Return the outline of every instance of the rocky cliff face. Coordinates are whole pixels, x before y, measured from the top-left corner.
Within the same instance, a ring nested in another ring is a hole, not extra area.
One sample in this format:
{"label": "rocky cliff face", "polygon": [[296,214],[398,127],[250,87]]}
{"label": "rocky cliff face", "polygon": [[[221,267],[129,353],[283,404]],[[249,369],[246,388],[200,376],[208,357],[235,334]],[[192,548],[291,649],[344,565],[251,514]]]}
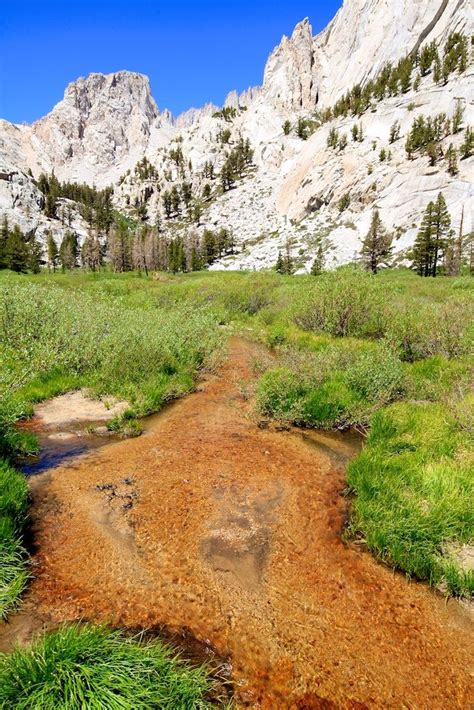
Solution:
{"label": "rocky cliff face", "polygon": [[[458,175],[449,175],[443,165],[430,166],[425,155],[408,161],[403,145],[414,115],[452,114],[459,98],[464,110],[462,129],[472,121],[472,66],[461,75],[453,75],[446,86],[434,84],[431,74],[401,96],[388,96],[359,118],[365,140],[352,142],[350,136],[355,117],[339,118],[319,128],[307,141],[282,131],[285,120],[294,127],[299,118],[314,119],[314,112],[331,104],[357,82],[364,83],[383,67],[432,40],[444,42],[449,32],[461,30],[470,35],[473,23],[468,0],[346,0],[331,24],[314,38],[308,18],[299,23],[290,38],[284,37],[267,60],[262,86],[228,94],[224,105],[231,114],[216,116],[219,108],[211,104],[187,111],[176,119],[167,111],[159,112],[146,76],[126,71],[78,79],[67,87],[63,100],[45,117],[30,126],[16,126],[0,120],[0,210],[26,231],[36,229],[40,238],[50,228],[59,238],[64,227],[59,219],[46,219],[42,207],[42,198],[32,178],[53,171],[60,180],[114,187],[114,207],[133,216],[139,206],[148,222],[160,220],[176,234],[180,225],[163,218],[162,192],[190,183],[194,194],[200,194],[207,181],[213,198],[204,203],[200,221],[181,228],[201,232],[206,227],[224,226],[233,230],[240,254],[217,263],[217,268],[254,268],[272,266],[277,250],[289,239],[303,266],[309,263],[318,244],[325,244],[328,264],[352,260],[366,230],[373,206],[380,207],[382,219],[400,235],[395,248],[402,254],[413,240],[415,224],[427,202],[442,188],[456,228],[464,206],[464,230],[469,232],[473,198],[470,180],[473,158],[460,162]],[[204,165],[211,163],[217,176],[227,153],[242,138],[250,140],[254,151],[254,169],[230,191],[220,195],[218,181],[203,174]],[[350,138],[342,151],[328,149],[326,142],[331,127]],[[395,120],[400,123],[401,139],[389,145],[390,127]],[[461,143],[462,133],[441,140],[442,149]],[[82,237],[88,228],[77,214],[73,226]],[[145,157],[154,168],[150,175],[136,166]],[[339,201],[350,194],[350,205],[340,212]],[[381,149],[391,153],[389,160],[379,160]],[[182,162],[172,159],[178,147],[182,152]]]}
{"label": "rocky cliff face", "polygon": [[44,118],[32,125],[32,138],[47,155],[51,167],[59,178],[75,181],[93,182],[99,174],[107,178],[114,176],[123,164],[128,163],[132,155],[139,159],[146,149],[152,126],[160,113],[151,95],[148,77],[131,72],[123,71],[109,75],[93,74],[72,83],[66,88],[64,99]]}

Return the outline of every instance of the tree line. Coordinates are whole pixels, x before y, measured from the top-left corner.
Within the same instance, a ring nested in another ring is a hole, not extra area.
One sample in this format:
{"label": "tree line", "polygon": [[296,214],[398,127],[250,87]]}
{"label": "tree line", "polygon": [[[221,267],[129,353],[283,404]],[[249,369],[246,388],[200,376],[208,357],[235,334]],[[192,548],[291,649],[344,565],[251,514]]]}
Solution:
{"label": "tree line", "polygon": [[71,225],[72,211],[67,209],[65,215],[58,212],[58,200],[63,197],[78,203],[79,212],[85,221],[100,232],[107,232],[113,220],[113,214],[112,201],[113,190],[110,186],[100,191],[86,184],[82,184],[59,181],[53,172],[50,176],[41,174],[35,183],[44,197],[43,210],[46,216],[50,218],[58,218]]}

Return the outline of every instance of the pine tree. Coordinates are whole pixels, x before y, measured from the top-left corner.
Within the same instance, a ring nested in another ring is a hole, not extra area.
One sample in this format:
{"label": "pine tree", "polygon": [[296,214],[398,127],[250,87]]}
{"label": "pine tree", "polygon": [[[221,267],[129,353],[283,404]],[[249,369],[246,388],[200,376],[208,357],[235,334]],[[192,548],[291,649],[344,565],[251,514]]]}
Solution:
{"label": "pine tree", "polygon": [[398,121],[395,121],[391,126],[390,130],[389,141],[391,144],[398,140],[400,137],[400,125]]}
{"label": "pine tree", "polygon": [[107,242],[107,252],[113,271],[120,273],[131,270],[131,239],[128,227],[124,221],[119,221],[117,225],[110,230]]}
{"label": "pine tree", "polygon": [[474,152],[474,130],[470,126],[466,126],[464,140],[460,147],[460,152],[462,159],[466,159],[472,156]]}
{"label": "pine tree", "polygon": [[132,246],[132,264],[133,268],[141,273],[143,270],[148,276],[148,270],[146,258],[146,247],[145,249],[147,234],[147,228],[137,229],[133,237]]}
{"label": "pine tree", "polygon": [[308,136],[308,128],[307,121],[301,117],[299,117],[297,122],[296,133],[299,138],[303,140],[307,140]]}
{"label": "pine tree", "polygon": [[361,255],[363,261],[367,268],[371,270],[373,274],[376,274],[380,265],[386,264],[392,250],[392,235],[388,233],[381,220],[379,211],[376,207],[373,212],[369,230],[362,244]]}
{"label": "pine tree", "polygon": [[463,233],[464,213],[464,205],[462,211],[458,237],[450,240],[444,256],[444,261],[445,273],[450,276],[460,276],[463,258],[464,245],[465,246]]}
{"label": "pine tree", "polygon": [[284,269],[284,273],[290,275],[294,273],[295,268],[293,259],[291,255],[289,239],[287,237],[285,246]]}
{"label": "pine tree", "polygon": [[461,128],[462,123],[464,114],[464,110],[461,99],[457,99],[455,109],[452,118],[452,133],[455,134],[459,132]]}
{"label": "pine tree", "polygon": [[75,233],[68,231],[65,234],[61,242],[59,250],[59,257],[61,265],[63,271],[76,268],[79,250],[78,245],[78,239]]}
{"label": "pine tree", "polygon": [[40,273],[41,269],[43,250],[42,246],[38,239],[37,240],[34,234],[30,239],[27,246],[28,250],[28,268],[31,272],[35,274]]}
{"label": "pine tree", "polygon": [[282,127],[284,135],[286,136],[290,134],[291,128],[291,123],[289,120],[285,120]]}
{"label": "pine tree", "polygon": [[429,202],[425,211],[420,228],[415,241],[413,251],[413,265],[420,276],[430,276],[434,277],[437,275],[439,262],[442,256],[449,245],[451,219],[442,193],[439,193],[436,202]]}
{"label": "pine tree", "polygon": [[414,244],[412,254],[412,260],[413,266],[420,276],[430,276],[432,268],[433,234],[433,222],[434,204],[431,200],[427,206],[419,229]]}
{"label": "pine tree", "polygon": [[337,147],[339,139],[339,135],[337,129],[333,127],[329,131],[327,139],[327,146],[335,149]]}
{"label": "pine tree", "polygon": [[181,197],[179,191],[176,185],[174,185],[171,191],[171,203],[172,211],[176,214],[180,213],[180,209]]}
{"label": "pine tree", "polygon": [[87,268],[94,272],[100,269],[102,258],[100,243],[96,234],[89,233],[84,241],[81,251],[81,259],[83,267]]}
{"label": "pine tree", "polygon": [[203,258],[206,264],[211,264],[215,261],[217,253],[216,246],[216,239],[214,233],[210,230],[206,229],[203,234],[201,251],[202,251]]}
{"label": "pine tree", "polygon": [[11,231],[9,231],[5,251],[5,257],[6,267],[18,273],[26,273],[28,266],[28,250],[23,233],[21,231],[18,225],[15,225]]}
{"label": "pine tree", "polygon": [[58,264],[58,260],[59,254],[57,246],[51,231],[48,230],[47,237],[47,246],[48,268],[50,269],[52,268],[54,273]]}
{"label": "pine tree", "polygon": [[171,217],[172,211],[172,201],[170,192],[167,190],[163,192],[162,198],[163,206],[166,216],[168,219]]}
{"label": "pine tree", "polygon": [[458,163],[457,158],[458,156],[457,151],[451,143],[447,150],[445,155],[445,159],[447,162],[447,169],[449,174],[454,177],[459,173]]}
{"label": "pine tree", "polygon": [[281,274],[285,273],[285,267],[283,258],[281,250],[279,250],[275,268],[276,272]]}
{"label": "pine tree", "polygon": [[444,197],[440,191],[436,200],[433,218],[433,255],[432,276],[437,276],[438,263],[449,243],[451,220]]}
{"label": "pine tree", "polygon": [[2,222],[0,228],[0,269],[7,268],[6,257],[6,249],[9,233],[9,229],[8,220],[6,215],[3,215]]}
{"label": "pine tree", "polygon": [[319,275],[323,272],[324,268],[324,263],[325,261],[323,249],[321,244],[319,244],[318,249],[310,270],[311,275],[315,276]]}

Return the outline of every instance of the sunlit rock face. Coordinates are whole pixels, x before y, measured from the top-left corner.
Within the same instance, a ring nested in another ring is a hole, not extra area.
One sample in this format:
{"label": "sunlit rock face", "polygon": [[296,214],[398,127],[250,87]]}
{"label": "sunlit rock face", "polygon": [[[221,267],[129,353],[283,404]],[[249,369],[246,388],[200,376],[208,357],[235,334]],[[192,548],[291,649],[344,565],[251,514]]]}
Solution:
{"label": "sunlit rock face", "polygon": [[[415,115],[452,114],[458,99],[464,108],[462,128],[473,122],[472,92],[473,64],[461,75],[452,75],[446,85],[434,84],[431,74],[423,78],[418,88],[400,96],[387,97],[359,119],[342,117],[320,127],[306,142],[295,135],[294,127],[299,117],[311,118],[315,111],[330,105],[355,84],[373,78],[387,62],[394,62],[432,39],[443,44],[451,30],[461,30],[469,36],[474,29],[469,0],[347,0],[325,30],[315,37],[307,18],[269,54],[261,85],[239,93],[231,90],[223,105],[233,113],[229,121],[218,115],[220,108],[210,103],[174,117],[166,109],[160,112],[152,96],[147,76],[123,70],[109,75],[93,74],[69,84],[62,99],[46,117],[30,125],[17,126],[0,120],[0,212],[26,231],[35,230],[41,240],[49,229],[59,240],[66,228],[74,228],[82,239],[88,230],[74,203],[62,200],[57,219],[47,219],[42,209],[42,196],[34,182],[41,172],[54,173],[61,180],[113,188],[114,207],[132,215],[134,206],[146,197],[148,223],[164,222],[162,192],[186,180],[198,195],[208,180],[203,173],[203,166],[211,161],[218,175],[227,151],[242,137],[250,140],[254,151],[255,171],[222,195],[216,194],[192,230],[200,234],[204,229],[224,226],[233,230],[239,253],[215,263],[212,268],[264,268],[274,265],[277,253],[289,239],[293,253],[304,254],[302,269],[308,267],[318,243],[324,244],[328,266],[352,260],[368,227],[373,208],[377,206],[386,225],[398,232],[394,250],[402,256],[413,242],[420,216],[428,201],[443,191],[456,230],[463,214],[465,234],[470,231],[473,209],[472,158],[459,162],[459,174],[450,177],[443,162],[431,167],[426,156],[408,160],[404,146],[407,133]],[[326,141],[331,126],[349,138],[345,151],[329,150]],[[139,176],[135,166],[146,156],[159,175],[155,181]],[[442,148],[460,147],[464,130],[442,140]],[[184,154],[183,166],[178,167],[170,159],[170,149],[179,144]],[[364,141],[352,142],[350,130],[356,120],[362,125]],[[389,145],[390,126],[396,121],[400,123],[401,139]],[[341,213],[337,208],[342,196],[350,194],[350,205]],[[230,130],[229,143],[221,145],[219,135]],[[389,160],[379,161],[380,150],[391,151]],[[290,135],[284,135],[283,122],[292,124]]]}

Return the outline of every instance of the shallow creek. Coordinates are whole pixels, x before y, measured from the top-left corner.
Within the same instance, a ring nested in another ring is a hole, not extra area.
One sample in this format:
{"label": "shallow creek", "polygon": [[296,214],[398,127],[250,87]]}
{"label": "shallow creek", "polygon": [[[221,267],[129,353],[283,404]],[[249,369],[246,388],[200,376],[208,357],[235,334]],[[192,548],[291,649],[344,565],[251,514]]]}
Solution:
{"label": "shallow creek", "polygon": [[22,610],[0,629],[0,650],[7,650],[14,640],[26,641],[34,632],[65,620],[92,619],[130,628],[166,629],[173,639],[182,638],[185,650],[195,638],[200,656],[224,660],[232,678],[238,708],[468,708],[472,699],[472,622],[467,611],[455,601],[446,603],[424,585],[411,582],[378,563],[359,546],[344,543],[341,535],[349,502],[343,495],[345,466],[361,447],[359,436],[268,428],[255,420],[242,384],[252,382],[252,362],[262,354],[258,346],[233,338],[224,366],[195,392],[147,420],[142,437],[119,442],[88,434],[68,438],[68,429],[44,432],[44,450],[30,479],[32,499],[33,580]]}

